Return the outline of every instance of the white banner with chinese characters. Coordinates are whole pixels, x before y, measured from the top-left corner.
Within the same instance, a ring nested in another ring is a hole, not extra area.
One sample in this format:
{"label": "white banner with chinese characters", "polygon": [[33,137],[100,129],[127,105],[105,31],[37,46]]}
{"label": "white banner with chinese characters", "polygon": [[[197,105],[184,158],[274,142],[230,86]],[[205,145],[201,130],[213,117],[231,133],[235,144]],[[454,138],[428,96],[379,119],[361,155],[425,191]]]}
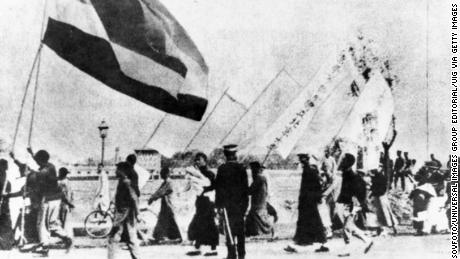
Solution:
{"label": "white banner with chinese characters", "polygon": [[357,84],[343,55],[338,58],[332,57],[327,60],[310,83],[291,104],[260,139],[254,143],[254,146],[248,148],[248,152],[260,153],[260,150],[256,151],[254,149],[262,147],[269,153],[275,150],[283,157],[285,158],[289,155],[299,139],[305,132],[311,120],[315,118],[318,110],[334,93],[338,88],[345,87],[349,89],[354,87],[358,89],[358,82]]}

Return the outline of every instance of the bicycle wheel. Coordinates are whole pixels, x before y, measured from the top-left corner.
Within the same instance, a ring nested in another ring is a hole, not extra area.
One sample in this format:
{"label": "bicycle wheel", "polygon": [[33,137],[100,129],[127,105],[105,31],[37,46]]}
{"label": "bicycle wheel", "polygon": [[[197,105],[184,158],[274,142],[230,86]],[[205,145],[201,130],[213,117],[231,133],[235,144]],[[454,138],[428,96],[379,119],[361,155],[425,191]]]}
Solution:
{"label": "bicycle wheel", "polygon": [[86,218],[84,224],[85,230],[88,235],[89,236],[93,238],[103,238],[108,236],[113,227],[113,220],[112,216],[108,213],[107,213],[103,211],[98,210],[91,212]]}

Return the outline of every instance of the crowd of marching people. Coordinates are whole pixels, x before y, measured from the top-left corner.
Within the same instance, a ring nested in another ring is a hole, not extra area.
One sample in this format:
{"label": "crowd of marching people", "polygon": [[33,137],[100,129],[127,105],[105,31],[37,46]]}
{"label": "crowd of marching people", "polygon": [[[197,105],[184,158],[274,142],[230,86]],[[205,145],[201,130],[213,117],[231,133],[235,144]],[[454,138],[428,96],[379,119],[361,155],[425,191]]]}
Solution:
{"label": "crowd of marching people", "polygon": [[[418,171],[414,173],[416,160],[410,158],[408,152],[397,151],[395,161],[390,158],[390,149],[396,136],[395,131],[392,141],[383,143],[379,167],[364,173],[357,165],[357,158],[349,153],[343,153],[339,150],[327,149],[322,158],[303,153],[297,155],[302,168],[298,205],[298,217],[292,243],[284,249],[290,253],[299,252],[302,248],[317,245],[315,252],[329,252],[328,242],[339,229],[346,245],[339,256],[349,256],[353,252],[348,245],[354,236],[363,241],[363,252],[367,253],[374,245],[371,233],[375,235],[386,235],[397,232],[398,219],[393,212],[388,196],[389,190],[393,189],[407,193],[413,204],[413,225],[417,235],[425,235],[434,232],[449,231],[450,207],[449,189],[450,161],[447,165],[447,170],[443,170],[441,162],[431,155],[431,161],[426,162]],[[188,229],[187,239],[193,242],[193,248],[186,254],[190,256],[201,255],[203,247],[210,247],[204,256],[216,256],[220,233],[224,234],[227,248],[227,258],[245,258],[245,238],[251,236],[274,235],[274,226],[278,219],[277,211],[269,202],[269,178],[264,172],[265,167],[258,160],[248,163],[253,181],[249,180],[246,167],[237,161],[237,145],[225,145],[224,149],[225,163],[219,166],[215,174],[208,166],[205,153],[196,153],[193,166],[187,168],[188,188],[196,191],[195,212]],[[27,181],[19,192],[13,193],[7,180],[8,161],[0,158],[1,209],[0,214],[0,249],[11,249],[15,244],[14,230],[11,222],[8,202],[9,198],[21,196],[30,198],[30,205],[15,225],[21,230],[20,248],[26,250],[25,243],[37,243],[28,250],[47,256],[50,246],[50,236],[59,237],[67,250],[72,246],[72,238],[65,230],[66,214],[74,208],[72,191],[66,175],[70,172],[62,167],[57,173],[53,164],[49,162],[49,155],[44,149],[35,153],[29,148],[29,152],[40,169],[35,170],[16,159],[14,153],[9,154]],[[108,258],[114,257],[118,241],[126,243],[132,258],[140,258],[139,253],[138,225],[140,212],[139,199],[141,195],[135,166],[137,157],[131,154],[125,161],[117,164],[116,175],[118,182],[115,194],[114,226],[108,237]],[[147,201],[149,205],[158,200],[162,202],[157,223],[151,235],[154,240],[182,240],[171,200],[174,190],[168,167],[163,167],[160,173],[163,182]],[[409,181],[414,188],[408,188]]]}

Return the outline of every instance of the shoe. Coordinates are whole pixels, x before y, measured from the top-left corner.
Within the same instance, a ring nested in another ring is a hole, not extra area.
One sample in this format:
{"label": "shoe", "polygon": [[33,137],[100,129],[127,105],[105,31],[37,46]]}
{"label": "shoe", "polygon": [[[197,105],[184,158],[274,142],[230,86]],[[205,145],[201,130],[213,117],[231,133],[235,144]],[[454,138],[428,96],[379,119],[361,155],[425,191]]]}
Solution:
{"label": "shoe", "polygon": [[188,256],[196,256],[201,255],[201,251],[200,250],[196,250],[194,251],[190,251],[185,254]]}
{"label": "shoe", "polygon": [[34,253],[40,254],[43,257],[48,257],[49,251],[49,250],[48,246],[45,246],[41,245],[37,247],[33,250],[33,254]]}
{"label": "shoe", "polygon": [[216,251],[209,251],[211,252],[207,252],[203,255],[206,256],[217,256],[218,254],[218,252]]}
{"label": "shoe", "polygon": [[40,244],[36,244],[37,243],[33,244],[26,244],[22,246],[18,246],[19,252],[24,253],[33,252],[39,245],[40,247]]}
{"label": "shoe", "polygon": [[329,252],[329,248],[325,246],[322,245],[321,247],[315,250],[315,252],[319,253],[324,252]]}
{"label": "shoe", "polygon": [[284,251],[291,253],[297,253],[297,249],[294,248],[289,245],[288,246],[284,248]]}
{"label": "shoe", "polygon": [[69,253],[70,249],[72,248],[73,242],[71,238],[66,238],[64,242],[65,242],[65,245],[66,253]]}
{"label": "shoe", "polygon": [[374,242],[372,240],[366,247],[364,251],[365,254],[368,253],[372,246],[373,246]]}

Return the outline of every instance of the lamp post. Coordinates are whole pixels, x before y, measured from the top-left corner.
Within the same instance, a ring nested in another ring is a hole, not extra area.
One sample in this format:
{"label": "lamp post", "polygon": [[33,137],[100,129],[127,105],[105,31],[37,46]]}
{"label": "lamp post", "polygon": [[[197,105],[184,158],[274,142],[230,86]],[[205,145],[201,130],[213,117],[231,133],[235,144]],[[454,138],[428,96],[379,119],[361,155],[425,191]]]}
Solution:
{"label": "lamp post", "polygon": [[100,135],[102,142],[101,160],[101,166],[105,165],[104,164],[104,155],[105,143],[105,139],[107,135],[107,132],[109,128],[107,124],[106,124],[104,120],[102,120],[100,125],[98,127],[100,134]]}

